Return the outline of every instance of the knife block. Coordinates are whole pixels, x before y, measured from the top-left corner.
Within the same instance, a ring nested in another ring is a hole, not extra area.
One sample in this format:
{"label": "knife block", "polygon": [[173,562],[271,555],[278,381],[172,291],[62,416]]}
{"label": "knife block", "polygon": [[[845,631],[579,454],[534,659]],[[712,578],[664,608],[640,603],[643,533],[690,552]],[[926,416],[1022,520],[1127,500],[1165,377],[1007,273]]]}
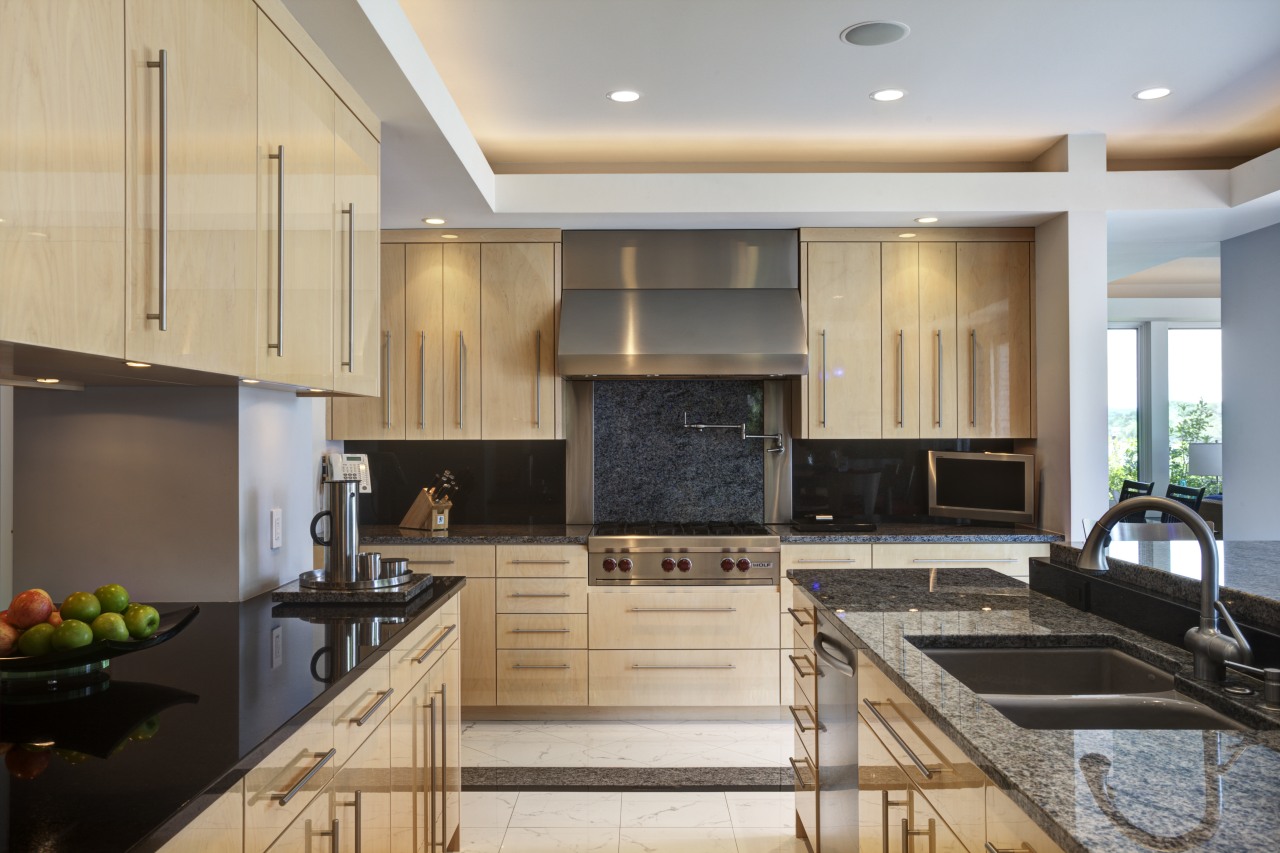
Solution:
{"label": "knife block", "polygon": [[442,531],[447,530],[449,521],[449,511],[452,506],[451,501],[447,500],[437,502],[428,494],[428,490],[424,488],[420,492],[399,525],[403,528],[420,529],[434,531]]}

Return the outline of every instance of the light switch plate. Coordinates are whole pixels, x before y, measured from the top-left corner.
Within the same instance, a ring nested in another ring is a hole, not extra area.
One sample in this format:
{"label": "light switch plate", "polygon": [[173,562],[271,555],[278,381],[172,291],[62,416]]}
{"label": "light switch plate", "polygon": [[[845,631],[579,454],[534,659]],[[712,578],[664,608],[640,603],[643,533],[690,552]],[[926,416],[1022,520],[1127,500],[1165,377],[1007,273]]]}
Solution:
{"label": "light switch plate", "polygon": [[274,669],[282,665],[283,659],[283,653],[282,630],[281,626],[274,626],[271,631],[271,668]]}
{"label": "light switch plate", "polygon": [[270,512],[270,549],[278,549],[282,547],[282,535],[283,525],[281,508],[272,508]]}

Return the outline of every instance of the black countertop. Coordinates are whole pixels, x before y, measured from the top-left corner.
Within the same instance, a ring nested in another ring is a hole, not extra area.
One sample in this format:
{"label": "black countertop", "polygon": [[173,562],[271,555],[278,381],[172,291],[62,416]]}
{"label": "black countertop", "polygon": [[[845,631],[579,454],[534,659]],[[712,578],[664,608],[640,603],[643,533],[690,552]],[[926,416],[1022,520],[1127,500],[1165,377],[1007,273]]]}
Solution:
{"label": "black countertop", "polygon": [[[837,617],[840,631],[915,702],[991,778],[1069,853],[1147,853],[1151,851],[1280,851],[1280,714],[1264,712],[1256,697],[1235,701],[1216,687],[1179,676],[1177,689],[1261,729],[1257,731],[1141,730],[1031,730],[1016,726],[925,655],[917,644],[990,647],[1063,644],[1117,646],[1171,672],[1190,672],[1191,654],[1098,617],[1074,609],[990,570],[954,568],[940,571],[924,569],[789,571],[788,576],[828,614]],[[1105,763],[1102,799],[1090,791],[1098,782],[1094,770]]]}
{"label": "black countertop", "polygon": [[[42,758],[22,750],[23,767],[44,766],[33,779],[0,773],[0,827],[6,827],[0,849],[52,853],[157,849],[215,795],[226,790],[302,721],[326,704],[393,643],[462,588],[465,578],[437,576],[429,589],[405,605],[304,605],[272,603],[270,592],[241,603],[199,603],[200,614],[184,631],[161,645],[111,660],[110,685],[99,694],[49,703],[0,704],[0,741],[9,741],[9,732],[29,740],[34,725],[56,743]],[[369,645],[358,645],[357,660],[346,661],[335,639],[355,621],[376,621],[379,626]],[[282,630],[281,663],[272,667],[272,629]],[[189,607],[191,603],[156,604],[161,613]],[[105,758],[87,754],[94,749],[108,754]]]}

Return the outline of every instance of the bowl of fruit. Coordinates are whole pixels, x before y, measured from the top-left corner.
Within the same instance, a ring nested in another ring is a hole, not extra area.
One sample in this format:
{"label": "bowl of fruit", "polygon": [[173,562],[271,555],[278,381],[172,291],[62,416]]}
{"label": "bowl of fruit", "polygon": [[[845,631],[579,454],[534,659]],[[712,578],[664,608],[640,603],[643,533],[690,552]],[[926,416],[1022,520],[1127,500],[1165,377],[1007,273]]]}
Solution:
{"label": "bowl of fruit", "polygon": [[79,591],[70,593],[58,605],[44,589],[28,589],[15,596],[7,609],[0,613],[0,688],[19,682],[60,674],[67,676],[105,670],[112,658],[153,647],[179,634],[198,614],[199,608],[195,606],[161,614],[154,606],[132,601],[126,589],[112,582],[91,592]]}

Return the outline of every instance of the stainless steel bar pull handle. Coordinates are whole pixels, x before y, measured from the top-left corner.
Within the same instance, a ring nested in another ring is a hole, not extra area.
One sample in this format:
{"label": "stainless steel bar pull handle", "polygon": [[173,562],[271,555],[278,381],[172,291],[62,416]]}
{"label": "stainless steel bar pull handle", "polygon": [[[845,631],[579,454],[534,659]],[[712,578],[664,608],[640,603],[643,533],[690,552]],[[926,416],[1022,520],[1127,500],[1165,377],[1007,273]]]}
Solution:
{"label": "stainless steel bar pull handle", "polygon": [[348,338],[347,344],[348,350],[348,360],[343,362],[341,366],[346,367],[348,373],[353,372],[355,364],[354,351],[354,333],[355,291],[356,287],[355,274],[355,240],[356,222],[354,201],[342,212],[348,219],[348,322],[347,326]]}
{"label": "stainless steel bar pull handle", "polygon": [[788,606],[787,611],[792,617],[795,622],[800,626],[808,626],[814,624],[811,618],[807,621],[801,618],[799,614],[803,614],[812,617],[812,615],[809,611],[801,610],[797,610]]}
{"label": "stainless steel bar pull handle", "polygon": [[935,819],[931,818],[928,821],[928,830],[911,829],[908,819],[904,818],[901,823],[902,831],[902,853],[914,853],[914,847],[913,840],[915,836],[928,836],[928,853],[935,853],[936,847],[936,826]]}
{"label": "stainless steel bar pull handle", "polygon": [[535,372],[534,376],[535,392],[535,427],[540,429],[541,398],[540,393],[541,371],[541,349],[542,335],[541,330],[537,330],[535,338]]}
{"label": "stainless steel bar pull handle", "polygon": [[803,758],[806,768],[803,772],[796,758],[789,756],[788,759],[792,766],[796,781],[800,785],[801,789],[806,791],[813,790],[816,786],[814,779],[813,768],[807,756]]}
{"label": "stainless steel bar pull handle", "polygon": [[1016,848],[1004,848],[998,847],[988,840],[984,845],[984,850],[988,853],[1036,853],[1035,848],[1031,846],[1028,842],[1022,842],[1020,846]]}
{"label": "stainless steel bar pull handle", "polygon": [[356,720],[356,726],[364,726],[372,716],[394,693],[394,688],[390,688],[384,691],[380,697],[361,717]]}
{"label": "stainless steel bar pull handle", "polygon": [[905,349],[904,330],[898,330],[898,411],[897,424],[900,428],[904,426],[905,396]]}
{"label": "stainless steel bar pull handle", "polygon": [[278,357],[283,357],[283,348],[284,308],[283,304],[285,264],[284,259],[284,193],[285,153],[283,145],[277,145],[277,153],[268,155],[269,159],[278,160],[277,187],[277,228],[276,241],[277,263],[277,302],[276,343],[268,343],[268,349],[275,349]]}
{"label": "stainless steel bar pull handle", "polygon": [[420,390],[419,425],[421,430],[425,430],[425,384],[426,362],[426,331],[420,331],[420,355],[419,359],[420,375]]}
{"label": "stainless steel bar pull handle", "polygon": [[568,565],[572,561],[567,559],[553,560],[528,560],[514,559],[510,561],[514,565]]}
{"label": "stainless steel bar pull handle", "polygon": [[942,424],[942,387],[943,361],[942,334],[941,330],[936,330],[936,337],[937,363],[937,370],[935,378],[936,401],[936,414],[934,422],[935,427],[940,427]]}
{"label": "stainless steel bar pull handle", "polygon": [[331,829],[329,833],[330,837],[330,849],[331,853],[340,853],[340,822],[338,818],[333,818],[331,825]]}
{"label": "stainless steel bar pull handle", "polygon": [[511,597],[522,598],[566,598],[570,597],[570,593],[511,593]]}
{"label": "stainless steel bar pull handle", "polygon": [[391,338],[391,331],[383,331],[382,363],[383,375],[382,392],[384,407],[384,427],[388,429],[391,427],[390,398],[391,391],[390,384]]}
{"label": "stainless steel bar pull handle", "polygon": [[441,780],[440,800],[441,804],[441,832],[440,846],[442,850],[446,850],[449,839],[448,826],[448,802],[449,788],[447,775],[448,771],[448,719],[447,684],[442,683],[439,690],[440,700],[440,717],[441,739],[439,767]]}
{"label": "stainless steel bar pull handle", "polygon": [[168,109],[167,86],[167,50],[161,48],[158,61],[147,61],[147,67],[159,69],[159,160],[158,183],[158,228],[157,235],[159,299],[157,313],[147,313],[146,319],[159,320],[159,331],[167,331],[167,299],[168,193]]}
{"label": "stainless steel bar pull handle", "polygon": [[355,853],[362,853],[362,791],[357,789],[354,793],[355,815],[355,842],[354,849]]}
{"label": "stainless steel bar pull handle", "polygon": [[570,628],[551,628],[537,629],[515,628],[510,631],[516,634],[538,634],[561,633],[570,633]]}
{"label": "stainless steel bar pull handle", "polygon": [[932,772],[915,753],[896,730],[892,726],[872,701],[868,698],[864,698],[863,703],[871,712],[898,744],[908,755],[911,761],[926,779],[932,778]]}
{"label": "stainless steel bar pull handle", "polygon": [[517,663],[512,666],[513,669],[569,669],[571,665],[567,664],[535,665]]}
{"label": "stainless steel bar pull handle", "polygon": [[799,558],[795,560],[796,563],[845,564],[857,564],[859,560],[852,558]]}
{"label": "stainless steel bar pull handle", "polygon": [[976,330],[971,330],[971,352],[970,377],[971,381],[970,408],[970,423],[971,427],[976,426],[976,387],[978,367],[977,358],[977,353]]}
{"label": "stainless steel bar pull handle", "polygon": [[428,804],[428,823],[427,830],[428,850],[434,846],[436,802],[435,793],[436,743],[436,710],[435,697],[433,694],[428,702],[428,731],[425,739],[428,752],[426,765],[424,769],[426,776],[426,783],[424,787],[424,796]]}
{"label": "stainless steel bar pull handle", "polygon": [[1000,558],[977,557],[969,559],[955,558],[913,558],[912,562],[922,564],[965,563],[1012,563],[1019,562],[1019,558]]}
{"label": "stainless steel bar pull handle", "polygon": [[451,633],[457,628],[456,623],[443,629],[437,637],[415,660],[416,663],[422,663],[444,640]]}
{"label": "stainless steel bar pull handle", "polygon": [[716,664],[700,665],[696,664],[680,665],[651,665],[633,664],[631,668],[634,670],[649,669],[674,670],[731,670],[737,667],[733,664]]}
{"label": "stainless steel bar pull handle", "polygon": [[667,608],[637,607],[632,607],[629,612],[638,613],[648,612],[659,613],[686,612],[693,613],[736,612],[736,608],[732,607],[688,607],[684,608],[676,607]]}
{"label": "stainless steel bar pull handle", "polygon": [[[913,792],[908,788],[906,800],[890,800],[888,790],[882,790],[881,797],[881,818],[880,825],[882,836],[882,853],[889,853],[889,842],[888,838],[890,825],[888,815],[890,807],[907,807],[909,814],[913,809]],[[901,853],[906,853],[905,848]]]}
{"label": "stainless steel bar pull handle", "polygon": [[[803,655],[799,656],[789,654],[787,657],[791,662],[797,674],[804,678],[813,677],[817,672],[812,662],[807,656]],[[801,668],[800,660],[802,661],[809,667],[808,672]]]}
{"label": "stainless steel bar pull handle", "polygon": [[821,379],[822,408],[821,421],[821,425],[824,429],[827,424],[827,355],[826,329],[822,329],[821,334],[822,368],[820,375]]}
{"label": "stainless steel bar pull handle", "polygon": [[464,385],[465,363],[465,343],[463,333],[459,331],[458,342],[458,426],[460,430],[464,427],[464,396],[465,390]]}
{"label": "stainless steel bar pull handle", "polygon": [[[805,705],[797,706],[788,706],[796,726],[800,732],[823,730],[826,728],[817,721],[812,709]],[[799,712],[804,711],[809,718],[809,724],[807,725],[800,719]]]}
{"label": "stainless steel bar pull handle", "polygon": [[318,771],[333,758],[336,753],[336,749],[330,748],[320,759],[291,789],[279,798],[280,805],[286,805],[295,796],[296,796]]}

